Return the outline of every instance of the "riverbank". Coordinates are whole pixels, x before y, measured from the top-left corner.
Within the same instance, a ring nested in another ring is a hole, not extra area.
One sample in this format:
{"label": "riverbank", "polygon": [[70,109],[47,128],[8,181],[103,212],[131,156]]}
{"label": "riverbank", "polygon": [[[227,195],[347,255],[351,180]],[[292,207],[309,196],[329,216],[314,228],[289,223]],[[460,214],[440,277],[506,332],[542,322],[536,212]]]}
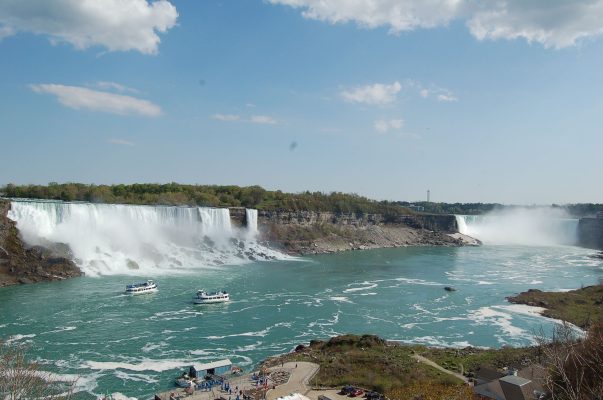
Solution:
{"label": "riverbank", "polygon": [[593,323],[603,319],[603,284],[601,284],[565,292],[546,292],[536,289],[531,289],[514,296],[507,297],[508,302],[543,308],[542,315],[551,318],[566,321],[575,325],[583,329],[588,329]]}
{"label": "riverbank", "polygon": [[39,246],[28,247],[22,241],[14,222],[7,217],[11,202],[0,199],[0,287],[18,284],[25,284],[46,281],[60,280],[73,277],[81,276],[82,272],[69,258],[69,249],[64,246],[57,245],[52,248],[47,248]]}

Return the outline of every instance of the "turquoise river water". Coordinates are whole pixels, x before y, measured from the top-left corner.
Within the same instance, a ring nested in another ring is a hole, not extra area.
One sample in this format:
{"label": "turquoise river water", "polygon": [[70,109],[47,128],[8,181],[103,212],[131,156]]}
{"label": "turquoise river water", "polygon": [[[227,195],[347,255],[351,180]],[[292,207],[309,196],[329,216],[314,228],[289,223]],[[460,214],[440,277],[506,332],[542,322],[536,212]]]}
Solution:
{"label": "turquoise river water", "polygon": [[[11,343],[27,345],[44,369],[66,377],[78,376],[77,389],[85,398],[108,392],[119,392],[129,397],[148,398],[156,391],[170,389],[174,376],[191,363],[227,358],[248,371],[266,357],[289,351],[298,344],[343,333],[370,333],[401,342],[449,346],[519,346],[533,344],[533,334],[542,328],[549,332],[554,322],[537,315],[532,308],[507,303],[504,297],[534,287],[546,290],[566,290],[598,282],[603,276],[603,263],[588,257],[593,251],[570,246],[533,246],[487,245],[480,247],[447,248],[429,247],[387,249],[316,256],[286,261],[266,261],[237,265],[208,267],[181,274],[155,276],[160,292],[131,298],[123,293],[125,284],[154,276],[137,277],[120,275],[76,278],[66,281],[0,288],[0,336]],[[226,288],[233,299],[229,304],[193,305],[191,299],[196,289]],[[449,293],[442,288],[453,285],[458,291]]]}

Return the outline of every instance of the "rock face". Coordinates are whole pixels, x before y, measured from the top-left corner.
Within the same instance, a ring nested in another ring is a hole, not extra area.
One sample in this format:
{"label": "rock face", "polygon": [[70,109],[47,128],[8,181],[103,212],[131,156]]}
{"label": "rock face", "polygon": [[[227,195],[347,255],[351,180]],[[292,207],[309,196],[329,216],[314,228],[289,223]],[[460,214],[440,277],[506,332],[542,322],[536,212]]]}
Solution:
{"label": "rock face", "polygon": [[583,247],[595,249],[603,250],[603,218],[580,218],[578,226],[578,245]]}
{"label": "rock face", "polygon": [[391,217],[375,214],[366,214],[296,211],[258,211],[258,221],[262,238],[271,245],[291,254],[308,254],[329,253],[348,250],[359,250],[375,248],[413,246],[460,246],[464,244],[463,240],[448,235],[458,231],[455,217],[451,215],[406,215]]}
{"label": "rock face", "polygon": [[81,272],[69,258],[69,250],[67,246],[58,244],[49,249],[40,246],[28,247],[22,242],[15,224],[6,216],[11,206],[9,201],[0,200],[0,286],[30,283],[53,280],[58,280],[76,276],[82,276]]}

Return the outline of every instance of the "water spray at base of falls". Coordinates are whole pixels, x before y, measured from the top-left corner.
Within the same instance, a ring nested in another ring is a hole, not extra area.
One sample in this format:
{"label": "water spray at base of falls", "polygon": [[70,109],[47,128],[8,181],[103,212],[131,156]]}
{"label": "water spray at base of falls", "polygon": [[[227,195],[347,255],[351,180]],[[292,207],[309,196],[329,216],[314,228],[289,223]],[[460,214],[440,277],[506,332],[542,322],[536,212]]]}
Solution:
{"label": "water spray at base of falls", "polygon": [[113,274],[154,275],[170,273],[182,273],[229,264],[239,264],[259,260],[283,259],[288,257],[258,243],[257,210],[246,209],[246,226],[241,228],[232,226],[228,208],[117,205],[82,203],[67,203],[51,201],[13,201],[8,215],[16,224],[26,244],[52,247],[62,243],[68,245],[71,257],[86,275],[109,275]]}
{"label": "water spray at base of falls", "polygon": [[495,211],[482,215],[456,215],[456,220],[459,232],[480,240],[485,244],[504,245],[547,246],[564,245],[576,245],[578,220],[568,218],[563,211],[549,207],[529,208],[518,207]]}

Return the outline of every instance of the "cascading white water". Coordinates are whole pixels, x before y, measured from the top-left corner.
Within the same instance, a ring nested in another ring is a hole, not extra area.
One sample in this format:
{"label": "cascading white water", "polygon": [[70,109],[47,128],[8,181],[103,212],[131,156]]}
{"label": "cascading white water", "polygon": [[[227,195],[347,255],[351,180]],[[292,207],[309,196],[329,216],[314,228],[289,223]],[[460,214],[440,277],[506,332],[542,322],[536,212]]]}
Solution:
{"label": "cascading white water", "polygon": [[514,245],[542,246],[565,245],[572,245],[576,244],[578,220],[568,218],[562,211],[552,208],[543,207],[539,208],[518,208],[506,209],[482,215],[456,215],[457,224],[460,233],[476,238],[487,244]]}
{"label": "cascading white water", "polygon": [[30,245],[50,246],[54,243],[63,243],[68,245],[78,266],[88,275],[125,274],[154,274],[180,272],[225,264],[238,264],[252,260],[282,258],[282,254],[250,241],[246,231],[232,227],[228,208],[111,205],[107,204],[69,203],[49,201],[13,201],[8,216],[15,222],[25,242]]}
{"label": "cascading white water", "polygon": [[255,209],[246,209],[246,224],[248,235],[249,237],[253,238],[257,236],[258,230],[258,211]]}
{"label": "cascading white water", "polygon": [[225,208],[200,208],[198,209],[200,217],[202,229],[205,234],[215,236],[215,235],[224,236],[228,236],[232,234],[232,227],[230,217],[229,209]]}

